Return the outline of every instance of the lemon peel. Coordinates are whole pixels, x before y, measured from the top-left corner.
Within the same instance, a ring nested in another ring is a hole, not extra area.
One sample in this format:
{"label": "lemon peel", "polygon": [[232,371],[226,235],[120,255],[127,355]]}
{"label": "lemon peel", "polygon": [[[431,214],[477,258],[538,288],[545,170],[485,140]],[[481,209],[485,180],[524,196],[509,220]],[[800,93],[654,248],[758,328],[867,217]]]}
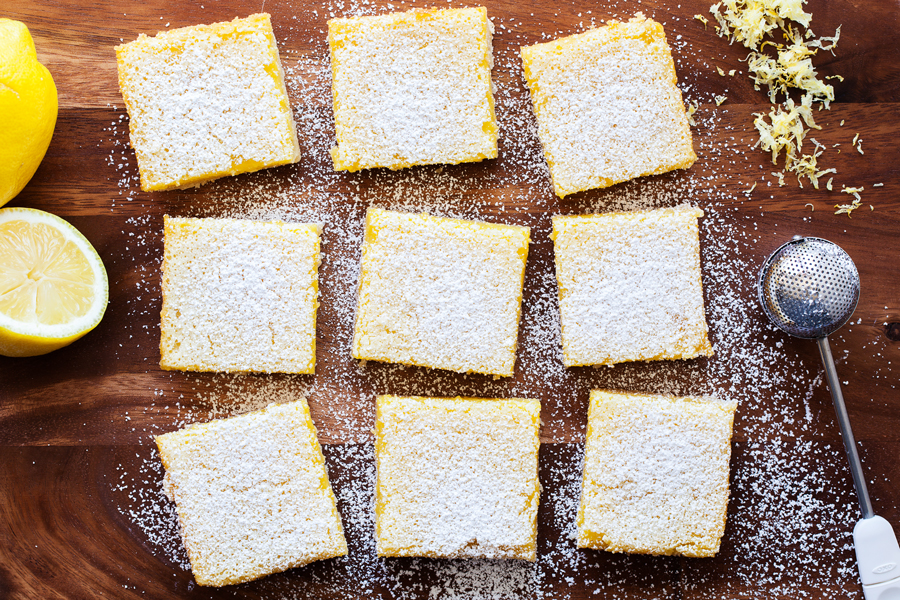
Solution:
{"label": "lemon peel", "polygon": [[85,237],[68,222],[52,214],[34,208],[0,208],[0,355],[21,357],[40,355],[70,344],[96,327],[104,315],[108,302],[108,277],[100,257]]}
{"label": "lemon peel", "polygon": [[778,28],[783,28],[786,20],[792,20],[808,28],[812,15],[803,11],[803,0],[725,0],[711,6],[710,11],[719,24],[716,29],[720,36],[728,37],[731,42],[737,41],[749,48],[757,48],[765,37]]}
{"label": "lemon peel", "polygon": [[[711,6],[710,10],[718,24],[716,31],[720,37],[727,37],[731,43],[739,42],[752,51],[747,56],[748,70],[756,91],[767,86],[769,99],[774,106],[768,114],[755,113],[754,124],[760,136],[756,145],[771,153],[774,165],[783,152],[785,158],[784,171],[796,173],[801,189],[805,178],[818,190],[818,178],[837,170],[819,168],[818,159],[826,147],[813,140],[816,149],[810,154],[802,154],[802,144],[809,129],[819,129],[812,116],[813,105],[817,103],[827,110],[834,99],[834,88],[819,77],[811,59],[820,49],[833,53],[840,36],[840,26],[833,36],[816,38],[809,28],[812,15],[803,10],[804,0],[724,0]],[[788,96],[792,88],[803,92],[798,105]],[[785,44],[768,40],[777,29],[782,32]],[[806,30],[803,34],[789,22],[797,23]],[[767,45],[774,49],[775,56],[765,53]],[[783,175],[779,175],[779,185],[784,185]],[[783,103],[779,104],[779,96],[785,97]],[[825,78],[843,78],[837,75]]]}
{"label": "lemon peel", "polygon": [[0,123],[4,123],[0,130],[0,207],[5,204],[19,193],[33,176],[45,155],[54,131],[58,112],[58,99],[56,87],[49,71],[37,59],[34,42],[27,27],[21,22],[0,17]]}
{"label": "lemon peel", "polygon": [[[851,187],[843,186],[841,190],[842,193],[853,195],[854,199],[851,204],[839,204],[835,205],[836,210],[834,214],[847,214],[848,218],[851,218],[851,213],[861,206],[861,198],[860,194],[864,189],[862,186],[858,187]],[[874,210],[874,208],[870,204],[870,209]]]}

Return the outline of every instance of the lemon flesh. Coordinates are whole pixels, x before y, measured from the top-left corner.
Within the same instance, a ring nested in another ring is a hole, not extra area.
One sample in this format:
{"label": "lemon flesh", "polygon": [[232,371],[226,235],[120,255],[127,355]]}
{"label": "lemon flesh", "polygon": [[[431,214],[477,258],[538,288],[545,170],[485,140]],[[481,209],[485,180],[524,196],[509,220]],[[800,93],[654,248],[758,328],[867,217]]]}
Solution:
{"label": "lemon flesh", "polygon": [[50,73],[37,59],[34,42],[27,27],[21,22],[0,17],[0,206],[4,205],[24,188],[39,166],[49,146],[55,126],[58,110],[58,98],[56,86]]}
{"label": "lemon flesh", "polygon": [[46,353],[69,344],[86,334],[100,322],[108,302],[108,279],[100,257],[84,236],[63,219],[39,210],[22,208],[0,209],[0,354],[7,356],[33,356]]}

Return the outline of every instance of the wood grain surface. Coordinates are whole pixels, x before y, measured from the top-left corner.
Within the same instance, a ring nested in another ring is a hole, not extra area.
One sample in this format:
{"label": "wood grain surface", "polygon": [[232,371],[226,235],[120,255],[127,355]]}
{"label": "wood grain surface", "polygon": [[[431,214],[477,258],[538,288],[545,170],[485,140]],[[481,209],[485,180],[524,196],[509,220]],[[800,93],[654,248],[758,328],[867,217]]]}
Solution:
{"label": "wood grain surface", "polygon": [[[836,51],[813,59],[822,75],[841,75],[832,109],[814,115],[823,129],[809,134],[828,148],[819,163],[837,169],[832,192],[799,187],[792,176],[780,188],[769,155],[754,147],[753,115],[768,110],[767,97],[746,78],[745,51],[692,18],[710,8],[702,1],[625,0],[599,5],[593,2],[486,2],[495,29],[493,74],[501,132],[500,158],[484,163],[350,174],[332,172],[328,150],[334,141],[325,21],[333,16],[377,13],[433,4],[371,1],[293,2],[97,2],[5,0],[0,15],[25,21],[59,89],[60,114],[49,152],[30,184],[8,205],[41,208],[68,219],[97,247],[110,275],[110,305],[101,325],[79,342],[41,358],[0,358],[0,598],[10,598],[590,598],[861,598],[850,533],[859,514],[815,343],[787,337],[768,326],[755,298],[755,277],[764,258],[795,234],[821,236],[840,244],[858,264],[863,295],[851,322],[831,338],[876,512],[900,525],[900,389],[900,204],[895,197],[900,176],[900,14],[894,1],[809,0],[816,35],[842,34]],[[381,393],[536,397],[543,401],[538,563],[375,559],[372,530],[374,396]],[[222,590],[196,587],[186,562],[172,507],[160,492],[161,469],[153,445],[153,435],[302,395],[309,399],[350,541],[350,555]],[[362,219],[369,205],[532,226],[516,373],[507,380],[353,361],[349,351]],[[271,13],[298,125],[303,158],[298,164],[221,180],[193,190],[141,193],[116,76],[114,45],[165,29],[232,19],[262,10]],[[162,215],[321,220],[325,234],[315,376],[194,374],[161,371],[158,366]],[[739,401],[731,466],[732,492],[722,552],[713,559],[616,555],[575,549],[571,538],[589,390],[598,387],[673,393],[714,393]],[[691,169],[558,199],[551,192],[518,59],[519,46],[578,32],[612,17],[627,18],[639,10],[665,24],[685,99],[700,102],[693,139],[699,160]],[[714,358],[564,370],[560,355],[549,216],[681,204],[700,205],[704,287]],[[863,206],[849,218],[833,214],[833,205],[850,201],[840,186],[863,186]],[[865,155],[850,145],[858,132]]]}

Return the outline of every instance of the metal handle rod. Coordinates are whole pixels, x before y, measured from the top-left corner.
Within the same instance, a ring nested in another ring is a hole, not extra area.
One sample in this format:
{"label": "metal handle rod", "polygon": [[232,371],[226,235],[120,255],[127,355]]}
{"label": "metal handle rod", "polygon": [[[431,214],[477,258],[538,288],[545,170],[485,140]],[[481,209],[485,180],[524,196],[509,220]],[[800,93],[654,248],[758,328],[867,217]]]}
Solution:
{"label": "metal handle rod", "polygon": [[827,337],[819,337],[817,341],[821,357],[825,367],[826,376],[832,397],[836,414],[841,431],[844,445],[863,518],[866,519],[871,518],[874,514],[868,493],[864,475],[841,390],[834,362]]}

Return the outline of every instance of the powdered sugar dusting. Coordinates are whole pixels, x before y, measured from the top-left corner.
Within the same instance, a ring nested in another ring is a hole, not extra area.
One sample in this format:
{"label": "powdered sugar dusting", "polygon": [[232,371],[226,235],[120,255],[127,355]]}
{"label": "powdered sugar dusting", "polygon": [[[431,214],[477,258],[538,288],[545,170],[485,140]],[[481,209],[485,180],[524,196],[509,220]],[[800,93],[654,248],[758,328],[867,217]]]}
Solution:
{"label": "powdered sugar dusting", "polygon": [[530,230],[521,227],[491,226],[475,222],[372,209],[367,212],[367,232],[362,251],[359,299],[354,328],[353,356],[358,358],[504,376],[513,375],[523,277]]}
{"label": "powdered sugar dusting", "polygon": [[522,57],[538,120],[540,138],[546,153],[556,192],[561,196],[584,190],[609,186],[635,177],[689,167],[696,160],[680,91],[675,84],[674,66],[662,26],[639,13],[626,23],[611,21],[604,26],[558,40],[523,48]]}
{"label": "powdered sugar dusting", "polygon": [[268,15],[253,15],[245,19],[162,32],[154,37],[140,36],[137,40],[117,47],[121,87],[131,118],[131,140],[137,151],[143,188],[147,190],[169,189],[198,184],[217,177],[293,162],[299,159],[294,121],[286,107],[285,88],[281,78],[281,68]]}
{"label": "powdered sugar dusting", "polygon": [[555,217],[553,234],[557,276],[559,282],[564,362],[567,366],[586,365],[605,365],[637,360],[683,359],[713,354],[708,340],[700,276],[700,261],[697,222],[703,211],[685,205],[670,209],[601,215]]}
{"label": "powdered sugar dusting", "polygon": [[539,488],[537,479],[538,439],[540,404],[534,400],[512,399],[409,398],[379,395],[376,456],[378,468],[377,513],[377,535],[379,552],[388,556],[408,556],[506,558],[535,559],[535,530]]}
{"label": "powdered sugar dusting", "polygon": [[719,402],[712,398],[682,398],[596,390],[591,393],[583,495],[579,515],[579,546],[613,551],[709,557],[717,553],[725,527],[734,404]]}
{"label": "powdered sugar dusting", "polygon": [[[725,109],[700,108],[693,144],[700,160],[690,170],[625,183],[560,202],[553,196],[518,55],[519,46],[537,41],[517,33],[518,18],[492,13],[496,28],[494,77],[500,137],[500,158],[478,164],[335,174],[327,150],[334,144],[327,43],[323,31],[310,33],[303,53],[281,48],[305,160],[292,167],[220,181],[170,199],[169,210],[185,216],[211,216],[323,223],[317,373],[303,376],[157,373],[154,369],[158,331],[134,329],[134,346],[120,351],[144,353],[151,376],[144,413],[135,416],[129,438],[146,445],[152,432],[168,431],[188,422],[244,412],[269,398],[307,395],[323,443],[329,470],[348,537],[351,554],[248,584],[262,597],[274,600],[326,595],[337,598],[376,596],[403,598],[581,598],[588,589],[605,598],[694,596],[699,598],[835,596],[860,599],[849,531],[856,514],[840,448],[818,440],[830,419],[830,408],[810,401],[822,382],[813,354],[801,356],[770,327],[752,299],[764,231],[772,230],[749,196],[722,182],[733,172],[766,159],[747,155],[754,140]],[[541,493],[537,562],[377,559],[374,550],[374,396],[378,394],[536,398],[542,401]],[[365,213],[369,206],[531,227],[515,373],[509,380],[390,364],[362,363],[349,359]],[[683,395],[713,394],[738,404],[731,469],[731,499],[723,545],[716,559],[700,560],[619,555],[576,549],[573,535],[579,492],[588,391],[597,387]],[[670,207],[686,202],[701,208],[700,247],[706,314],[715,356],[687,361],[623,364],[610,368],[565,368],[562,363],[557,291],[552,255],[550,216]],[[159,556],[170,562],[177,577],[187,579],[177,560],[180,543],[156,488],[160,474],[149,449],[139,465],[126,467],[121,484],[135,499],[122,509]],[[158,310],[161,219],[140,215],[128,222],[135,241],[119,260],[140,261],[142,278],[127,300],[129,314],[142,319]],[[120,158],[123,129],[114,122],[109,133],[118,143],[111,158],[125,198],[140,198],[128,157]],[[666,24],[680,75],[707,62],[675,37],[682,22]],[[368,4],[339,4],[323,11],[330,16],[383,11]],[[115,210],[135,215],[140,203],[116,203]],[[544,40],[569,34],[547,25]],[[585,15],[582,29],[596,17]]]}
{"label": "powdered sugar dusting", "polygon": [[317,271],[320,260],[319,245],[320,227],[315,224],[291,224],[228,219],[187,219],[165,217],[165,257],[162,268],[163,304],[161,314],[161,364],[168,369],[207,371],[247,371],[309,373],[313,371],[315,359],[315,320],[317,304]]}
{"label": "powdered sugar dusting", "polygon": [[329,21],[329,42],[332,57],[334,101],[338,145],[333,151],[336,168],[354,171],[361,168],[384,167],[398,168],[413,165],[466,162],[496,157],[497,129],[491,94],[491,27],[483,7],[458,10],[409,12]]}

